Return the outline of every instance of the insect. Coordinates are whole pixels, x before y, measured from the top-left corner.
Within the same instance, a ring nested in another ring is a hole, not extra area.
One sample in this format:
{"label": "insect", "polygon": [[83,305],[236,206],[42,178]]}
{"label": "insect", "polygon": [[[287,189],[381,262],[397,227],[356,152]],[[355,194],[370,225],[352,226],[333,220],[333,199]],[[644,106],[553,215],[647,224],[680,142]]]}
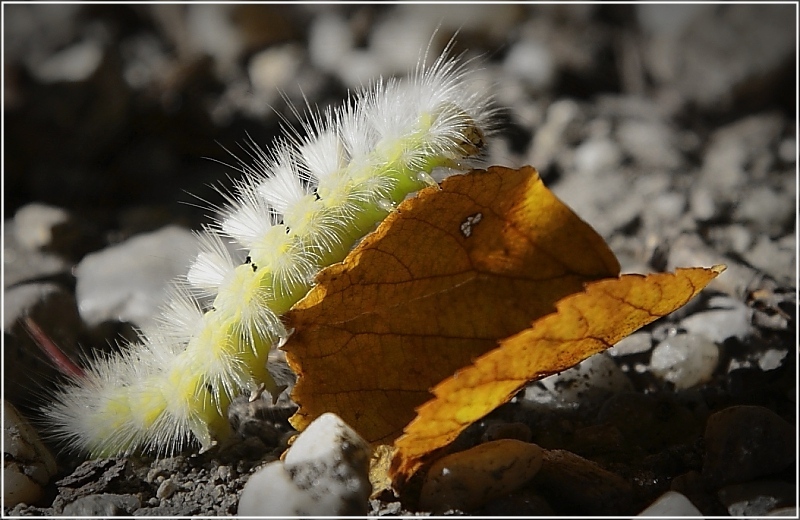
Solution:
{"label": "insect", "polygon": [[[467,65],[449,56],[452,43],[430,67],[421,63],[408,80],[379,80],[337,109],[311,114],[303,126],[306,135],[278,139],[268,151],[253,148],[255,164],[244,168],[246,175],[234,188],[215,223],[199,232],[200,250],[185,278],[174,282],[158,323],[141,331],[141,342],[126,347],[120,354],[97,359],[57,394],[45,414],[52,421],[54,434],[70,447],[97,457],[127,454],[141,449],[168,456],[193,443],[206,451],[231,433],[225,412],[233,398],[242,393],[281,392],[267,370],[267,353],[289,335],[280,317],[308,292],[318,271],[344,258],[351,248],[406,196],[433,182],[431,174],[435,168],[465,169],[472,166],[482,150],[495,114],[489,94],[474,89],[474,79]],[[229,244],[242,251],[241,258],[230,252]]]}

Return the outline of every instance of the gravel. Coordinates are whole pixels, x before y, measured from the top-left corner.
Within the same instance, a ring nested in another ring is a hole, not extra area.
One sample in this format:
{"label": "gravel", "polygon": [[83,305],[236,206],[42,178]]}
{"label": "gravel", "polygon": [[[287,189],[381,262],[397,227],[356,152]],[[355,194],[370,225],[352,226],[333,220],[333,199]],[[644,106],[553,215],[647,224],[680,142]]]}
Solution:
{"label": "gravel", "polygon": [[[247,138],[263,145],[298,119],[281,97],[299,107],[339,103],[350,90],[378,77],[409,70],[429,41],[434,56],[458,29],[455,49],[482,69],[504,111],[488,152],[488,164],[537,166],[546,184],[608,241],[626,271],[646,273],[684,266],[726,264],[728,269],[687,307],[651,325],[580,368],[537,383],[469,429],[454,444],[461,450],[496,438],[521,438],[542,448],[543,466],[531,480],[464,514],[531,515],[777,515],[796,514],[796,420],[797,157],[795,11],[791,5],[104,5],[5,5],[4,327],[5,397],[35,422],[37,406],[59,381],[55,371],[31,340],[22,322],[27,314],[73,359],[109,349],[120,338],[134,339],[134,326],[150,321],[162,286],[189,258],[192,235],[224,200],[216,188],[231,186],[242,174],[234,166]],[[156,460],[145,455],[87,462],[46,440],[59,468],[34,504],[4,502],[4,515],[233,515],[250,474],[281,456],[293,432],[286,421],[294,406],[286,400],[236,404],[237,442],[221,450]],[[427,514],[412,497],[383,493],[369,501],[370,515]],[[157,259],[169,259],[169,267],[144,268]],[[98,258],[108,259],[102,268],[87,269]]]}

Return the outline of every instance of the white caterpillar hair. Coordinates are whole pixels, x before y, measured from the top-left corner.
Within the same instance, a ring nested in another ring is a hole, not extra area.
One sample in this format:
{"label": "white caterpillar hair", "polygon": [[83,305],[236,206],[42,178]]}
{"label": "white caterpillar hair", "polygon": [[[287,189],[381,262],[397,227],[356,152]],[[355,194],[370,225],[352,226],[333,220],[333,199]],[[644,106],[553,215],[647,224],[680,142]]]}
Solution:
{"label": "white caterpillar hair", "polygon": [[[246,177],[236,185],[215,224],[199,232],[201,250],[184,279],[175,281],[158,324],[142,331],[141,343],[129,346],[121,354],[98,359],[60,391],[46,412],[56,436],[73,449],[84,451],[98,458],[145,450],[168,456],[196,441],[204,451],[231,433],[226,414],[230,401],[242,392],[279,391],[266,368],[268,351],[287,334],[280,317],[308,292],[319,270],[343,259],[356,242],[375,227],[402,198],[433,182],[433,168],[466,169],[480,153],[494,116],[489,93],[474,89],[474,78],[465,64],[449,57],[451,46],[429,67],[422,62],[408,80],[381,80],[351,97],[341,108],[311,115],[303,125],[305,136],[296,135],[276,141],[269,152],[254,149],[255,164],[245,168]],[[241,257],[230,253],[226,241],[241,249]]]}

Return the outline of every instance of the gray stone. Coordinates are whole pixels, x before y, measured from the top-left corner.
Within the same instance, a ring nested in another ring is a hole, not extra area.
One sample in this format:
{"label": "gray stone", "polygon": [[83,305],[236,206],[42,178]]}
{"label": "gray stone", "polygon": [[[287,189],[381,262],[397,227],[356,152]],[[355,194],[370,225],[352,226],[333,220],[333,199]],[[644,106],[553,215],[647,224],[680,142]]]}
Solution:
{"label": "gray stone", "polygon": [[87,40],[72,45],[50,56],[33,69],[34,74],[44,83],[61,82],[76,82],[88,80],[97,69],[103,60],[103,49],[100,42]]}
{"label": "gray stone", "polygon": [[536,131],[528,159],[539,171],[546,171],[555,161],[559,153],[565,145],[565,133],[567,129],[580,115],[580,110],[576,102],[572,100],[567,99],[554,102],[548,108],[545,123]]}
{"label": "gray stone", "polygon": [[82,497],[69,504],[64,507],[63,512],[64,516],[84,517],[89,516],[111,516],[130,515],[142,506],[139,498],[133,495],[105,494],[96,494]]}
{"label": "gray stone", "polygon": [[13,230],[18,244],[28,250],[36,250],[48,245],[53,241],[52,231],[55,226],[67,222],[70,218],[68,212],[64,209],[39,203],[30,203],[17,210],[14,219]]}
{"label": "gray stone", "polygon": [[[758,162],[757,158],[765,154],[771,155],[770,150],[777,141],[784,126],[783,115],[776,113],[764,113],[746,117],[718,129],[712,135],[704,156],[699,182],[708,187],[716,201],[739,201],[742,194],[740,190],[756,172],[750,171],[754,163]],[[767,172],[760,172],[761,176]]]}
{"label": "gray stone", "polygon": [[635,160],[640,167],[647,169],[664,170],[669,171],[679,168],[683,161],[675,142],[675,134],[666,124],[654,121],[625,120],[617,131],[620,143],[625,152]]}
{"label": "gray stone", "polygon": [[659,517],[666,518],[670,517],[693,516],[701,516],[701,513],[687,497],[675,491],[668,491],[662,495],[655,501],[637,516]]}
{"label": "gray stone", "polygon": [[3,482],[3,505],[8,508],[20,503],[32,503],[38,500],[43,494],[43,488],[56,473],[57,468],[55,459],[42,442],[30,423],[7,401],[3,399],[3,439],[4,459]]}
{"label": "gray stone", "polygon": [[753,313],[752,309],[739,300],[724,296],[710,298],[708,304],[709,310],[692,314],[681,320],[680,327],[692,334],[702,336],[715,343],[722,344],[727,338],[734,337],[743,340],[754,332],[751,323]]}
{"label": "gray stone", "polygon": [[778,280],[791,284],[794,280],[796,275],[796,255],[793,240],[781,241],[773,241],[769,237],[762,235],[757,238],[755,245],[743,256],[749,263]]}
{"label": "gray stone", "polygon": [[797,487],[791,483],[779,481],[756,481],[742,484],[734,484],[723,487],[718,492],[719,499],[728,509],[731,516],[743,516],[750,517],[763,515],[777,508],[794,505]]}
{"label": "gray stone", "polygon": [[78,265],[75,270],[77,280],[76,295],[81,316],[87,324],[96,325],[105,321],[128,321],[142,328],[153,322],[165,297],[169,282],[181,275],[185,275],[197,249],[196,237],[188,230],[174,226],[168,226],[154,232],[135,236],[120,244],[86,256]]}
{"label": "gray stone", "polygon": [[777,473],[796,462],[795,431],[791,424],[767,408],[756,406],[732,406],[711,415],[708,420],[704,437],[706,449],[703,465],[703,476],[711,486],[720,487],[726,484],[746,482],[761,477]]}
{"label": "gray stone", "polygon": [[679,334],[667,338],[656,346],[653,350],[650,362],[650,369],[652,373],[661,378],[674,384],[676,389],[681,390],[709,381],[719,361],[719,349],[715,344],[703,336],[692,334]]}
{"label": "gray stone", "polygon": [[585,141],[581,145],[576,148],[574,157],[576,170],[581,174],[586,175],[592,175],[596,173],[611,171],[619,168],[622,158],[622,154],[617,144],[606,136]]}
{"label": "gray stone", "polygon": [[314,19],[309,31],[308,42],[309,57],[314,64],[321,69],[330,72],[335,72],[340,66],[342,59],[354,46],[354,37],[346,19],[337,13],[323,13]]}
{"label": "gray stone", "polygon": [[704,186],[698,186],[691,190],[689,197],[689,204],[692,214],[697,220],[702,221],[710,220],[716,216],[721,209],[716,203],[715,199],[708,188]]}
{"label": "gray stone", "polygon": [[794,46],[794,20],[792,8],[787,5],[740,5],[722,6],[692,6],[680,5],[658,6],[640,6],[639,19],[654,36],[644,48],[645,56],[643,62],[658,84],[678,91],[685,102],[702,110],[721,112],[728,110],[737,103],[766,104],[774,91],[781,71],[790,64]]}
{"label": "gray stone", "polygon": [[542,379],[526,387],[523,396],[523,404],[534,408],[574,410],[583,407],[596,406],[611,394],[628,391],[633,388],[629,378],[605,352],[588,358],[574,367],[557,374]]}
{"label": "gray stone", "polygon": [[533,88],[542,90],[550,87],[556,76],[555,63],[549,46],[542,42],[534,41],[522,41],[513,46],[504,61],[503,66],[507,73],[520,78]]}
{"label": "gray stone", "polygon": [[664,447],[693,441],[702,431],[702,421],[694,412],[667,395],[663,396],[625,392],[610,397],[603,405],[597,415],[597,423],[615,427],[624,437],[624,445],[641,447],[648,451],[660,450]]}
{"label": "gray stone", "polygon": [[301,433],[286,454],[284,460],[270,463],[252,475],[243,489],[238,508],[238,515],[245,516],[367,515],[369,506],[369,499],[372,489],[368,475],[371,452],[368,444],[336,415],[327,412],[315,420]]}
{"label": "gray stone", "polygon": [[303,49],[295,45],[288,44],[283,46],[272,46],[256,54],[249,60],[248,73],[251,85],[266,104],[273,104],[279,100],[280,93],[295,89],[299,68],[305,57]]}
{"label": "gray stone", "polygon": [[618,515],[633,514],[631,499],[632,491],[629,482],[616,474],[606,470],[597,464],[568,451],[560,450],[545,451],[542,467],[532,481],[532,485],[559,514],[576,515]]}
{"label": "gray stone", "polygon": [[753,187],[742,195],[735,208],[733,217],[736,222],[751,222],[754,226],[754,230],[773,235],[783,232],[794,221],[796,205],[794,192],[779,192],[769,186],[762,186]]}
{"label": "gray stone", "polygon": [[758,365],[761,370],[766,371],[773,370],[780,367],[782,365],[788,354],[788,350],[782,349],[767,349],[758,357]]}
{"label": "gray stone", "polygon": [[653,345],[652,340],[652,336],[649,332],[643,331],[632,334],[621,340],[608,350],[607,353],[612,356],[616,357],[636,354],[645,352],[651,349]]}
{"label": "gray stone", "polygon": [[435,461],[425,476],[420,493],[419,509],[439,514],[449,510],[470,511],[482,506],[492,500],[513,493],[536,475],[542,465],[543,452],[540,446],[514,439],[502,439],[481,444],[467,450],[447,455]]}

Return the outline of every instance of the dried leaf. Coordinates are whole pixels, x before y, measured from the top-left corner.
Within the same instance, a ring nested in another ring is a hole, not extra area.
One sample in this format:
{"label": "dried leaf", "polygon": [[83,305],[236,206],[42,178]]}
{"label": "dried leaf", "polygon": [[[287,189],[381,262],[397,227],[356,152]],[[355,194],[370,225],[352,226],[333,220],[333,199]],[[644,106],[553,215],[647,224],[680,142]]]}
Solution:
{"label": "dried leaf", "polygon": [[423,190],[414,198],[404,202],[340,264],[329,267],[319,275],[315,288],[291,310],[286,321],[296,330],[285,346],[288,361],[299,377],[293,395],[300,408],[290,422],[300,430],[324,412],[335,412],[371,443],[391,443],[414,416],[414,409],[430,398],[429,388],[495,347],[498,341],[525,329],[536,319],[554,312],[556,301],[582,290],[585,282],[619,275],[619,264],[600,236],[544,187],[534,168],[511,169],[495,167],[448,178],[440,187]]}
{"label": "dried leaf", "polygon": [[471,366],[458,371],[433,389],[434,398],[419,408],[417,417],[409,424],[404,433],[394,444],[397,449],[391,472],[396,487],[400,486],[434,453],[451,442],[468,426],[510,399],[527,383],[572,367],[589,356],[608,348],[637,329],[681,307],[725,269],[722,265],[711,268],[678,269],[675,274],[625,275],[618,278],[589,283],[585,291],[567,297],[559,302],[557,312],[539,319],[529,328],[500,342],[498,347],[477,359]]}

